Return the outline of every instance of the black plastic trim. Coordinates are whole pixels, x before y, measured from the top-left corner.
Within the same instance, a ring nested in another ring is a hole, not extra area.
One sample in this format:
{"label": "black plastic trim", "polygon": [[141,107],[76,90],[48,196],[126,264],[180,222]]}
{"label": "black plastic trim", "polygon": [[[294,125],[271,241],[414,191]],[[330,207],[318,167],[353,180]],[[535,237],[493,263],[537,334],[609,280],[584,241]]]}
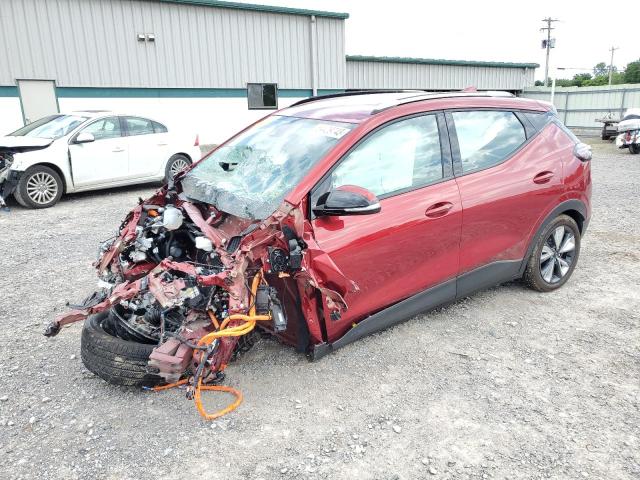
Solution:
{"label": "black plastic trim", "polygon": [[523,260],[507,260],[503,261],[497,261],[477,268],[461,275],[457,279],[457,286],[456,299],[464,298],[476,292],[520,277],[520,267]]}
{"label": "black plastic trim", "polygon": [[414,295],[362,320],[340,338],[332,343],[324,343],[312,346],[309,354],[310,360],[316,360],[330,352],[371,334],[383,330],[455,299],[456,291],[456,279],[454,278],[436,286]]}

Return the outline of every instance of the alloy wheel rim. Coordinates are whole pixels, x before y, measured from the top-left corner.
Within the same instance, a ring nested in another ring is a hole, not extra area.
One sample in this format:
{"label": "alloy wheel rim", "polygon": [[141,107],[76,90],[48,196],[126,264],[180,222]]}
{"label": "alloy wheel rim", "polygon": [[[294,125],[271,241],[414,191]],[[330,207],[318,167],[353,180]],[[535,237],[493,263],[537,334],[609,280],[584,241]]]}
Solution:
{"label": "alloy wheel rim", "polygon": [[539,262],[540,273],[544,281],[550,284],[554,284],[560,282],[568,273],[574,261],[576,244],[574,232],[562,225],[554,229],[546,239],[541,251]]}
{"label": "alloy wheel rim", "polygon": [[171,176],[174,177],[181,171],[188,166],[188,162],[181,158],[177,158],[172,164],[170,170]]}
{"label": "alloy wheel rim", "polygon": [[26,184],[26,188],[27,194],[32,201],[40,205],[43,205],[51,202],[57,196],[58,190],[58,185],[55,178],[47,172],[37,172],[29,178]]}

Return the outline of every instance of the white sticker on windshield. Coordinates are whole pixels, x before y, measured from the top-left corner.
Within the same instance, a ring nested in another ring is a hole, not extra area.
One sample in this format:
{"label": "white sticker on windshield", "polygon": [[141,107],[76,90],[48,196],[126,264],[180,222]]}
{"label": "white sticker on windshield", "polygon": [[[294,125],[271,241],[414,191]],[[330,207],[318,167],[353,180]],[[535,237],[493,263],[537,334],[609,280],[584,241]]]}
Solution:
{"label": "white sticker on windshield", "polygon": [[347,133],[350,132],[348,128],[338,126],[329,124],[318,124],[316,127],[317,131],[322,135],[328,137],[339,139]]}

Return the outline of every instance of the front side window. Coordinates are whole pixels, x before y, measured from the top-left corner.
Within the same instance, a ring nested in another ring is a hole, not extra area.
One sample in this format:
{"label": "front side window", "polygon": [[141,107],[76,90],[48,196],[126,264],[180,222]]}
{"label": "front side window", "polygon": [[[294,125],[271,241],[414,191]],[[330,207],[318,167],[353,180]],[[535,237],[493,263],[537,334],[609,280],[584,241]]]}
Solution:
{"label": "front side window", "polygon": [[124,121],[126,125],[127,131],[128,136],[134,136],[151,134],[155,133],[154,128],[153,122],[151,120],[137,117],[124,117]]}
{"label": "front side window", "polygon": [[368,189],[379,197],[401,191],[418,188],[443,179],[442,156],[436,115],[425,115],[395,122],[376,131],[368,137],[346,156],[331,174],[331,183],[327,189],[333,189],[345,185],[354,185]]}
{"label": "front side window", "polygon": [[183,191],[189,198],[214,205],[217,209],[243,218],[254,219],[264,219],[274,212],[286,196],[303,178],[315,164],[327,154],[355,125],[347,123],[274,115],[266,118],[241,133],[198,163],[181,181]]}
{"label": "front side window", "polygon": [[96,141],[101,140],[121,137],[122,134],[118,117],[108,117],[97,120],[83,129],[83,132],[92,134]]}
{"label": "front side window", "polygon": [[53,139],[58,139],[70,133],[76,128],[86,121],[89,118],[75,115],[53,115],[42,118],[27,125],[9,134],[9,136],[20,136],[35,137]]}
{"label": "front side window", "polygon": [[247,87],[248,105],[249,109],[277,109],[277,85],[269,83],[249,83]]}
{"label": "front side window", "polygon": [[526,141],[525,129],[513,112],[503,111],[463,111],[452,113],[459,146],[463,173],[488,168],[502,162]]}

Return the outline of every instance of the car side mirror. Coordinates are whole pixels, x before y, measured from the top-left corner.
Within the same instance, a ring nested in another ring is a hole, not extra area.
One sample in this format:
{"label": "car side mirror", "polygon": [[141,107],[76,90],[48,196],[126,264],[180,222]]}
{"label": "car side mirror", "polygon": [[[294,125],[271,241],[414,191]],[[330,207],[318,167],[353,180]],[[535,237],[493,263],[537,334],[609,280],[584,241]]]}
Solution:
{"label": "car side mirror", "polygon": [[80,132],[76,137],[74,141],[77,144],[90,143],[95,141],[95,139],[94,135],[88,132]]}
{"label": "car side mirror", "polygon": [[360,187],[347,185],[339,187],[320,196],[315,207],[313,207],[313,211],[316,216],[334,216],[375,214],[381,211],[381,206],[377,197],[371,192],[366,189]]}

